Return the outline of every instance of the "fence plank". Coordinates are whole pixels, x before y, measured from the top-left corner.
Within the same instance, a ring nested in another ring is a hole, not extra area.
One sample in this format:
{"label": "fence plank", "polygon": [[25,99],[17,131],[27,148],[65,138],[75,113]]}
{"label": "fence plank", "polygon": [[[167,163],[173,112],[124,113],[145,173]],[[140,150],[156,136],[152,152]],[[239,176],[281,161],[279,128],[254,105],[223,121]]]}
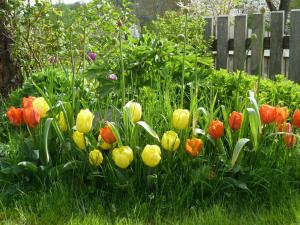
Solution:
{"label": "fence plank", "polygon": [[264,37],[261,36],[264,36],[265,24],[264,18],[265,18],[264,14],[253,14],[252,29],[252,34],[255,34],[257,38],[256,38],[251,45],[251,68],[250,73],[253,74],[257,75],[261,73],[262,69],[263,61],[263,42],[260,40]]}
{"label": "fence plank", "polygon": [[247,29],[247,15],[237,15],[239,16],[235,16],[234,35],[234,50],[233,65],[233,69],[234,71],[241,70],[245,70],[246,54],[246,49]]}
{"label": "fence plank", "polygon": [[271,15],[271,30],[270,57],[269,72],[270,70],[269,77],[269,78],[274,79],[276,74],[281,74],[282,72],[283,60],[283,45],[284,25],[284,11],[279,11],[277,12],[272,12]]}
{"label": "fence plank", "polygon": [[211,17],[206,17],[205,20],[205,24],[206,22],[205,27],[204,40],[206,41],[210,41],[210,40],[213,36],[213,18]]}
{"label": "fence plank", "polygon": [[228,49],[229,31],[229,27],[228,16],[219,16],[217,19],[217,48],[216,67],[218,69],[222,69],[220,68],[226,69],[228,65]]}
{"label": "fence plank", "polygon": [[289,71],[288,78],[296,82],[300,83],[300,31],[299,33],[300,27],[300,22],[299,24],[300,18],[300,11],[299,9],[297,10],[292,10],[291,13],[291,31],[290,42]]}

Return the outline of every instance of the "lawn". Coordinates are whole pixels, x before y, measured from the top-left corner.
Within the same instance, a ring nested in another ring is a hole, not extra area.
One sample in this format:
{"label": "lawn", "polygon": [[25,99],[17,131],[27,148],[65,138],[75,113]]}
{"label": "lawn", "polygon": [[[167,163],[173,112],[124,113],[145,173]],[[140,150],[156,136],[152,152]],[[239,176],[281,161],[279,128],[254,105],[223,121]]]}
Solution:
{"label": "lawn", "polygon": [[[264,201],[256,202],[249,197],[245,199],[239,199],[233,196],[225,197],[221,200],[200,202],[199,204],[178,210],[174,210],[174,206],[170,203],[156,205],[148,201],[141,202],[133,201],[128,202],[120,200],[114,200],[110,202],[103,202],[100,196],[87,195],[86,191],[82,191],[78,193],[70,192],[70,187],[65,187],[60,182],[52,186],[49,190],[26,193],[19,193],[16,201],[1,202],[1,209],[0,220],[1,224],[71,224],[69,225],[112,224],[180,224],[233,225],[254,225],[275,224],[295,225],[300,223],[300,197],[297,192],[293,192],[286,194],[285,198],[271,202]],[[113,199],[114,193],[110,193]]]}

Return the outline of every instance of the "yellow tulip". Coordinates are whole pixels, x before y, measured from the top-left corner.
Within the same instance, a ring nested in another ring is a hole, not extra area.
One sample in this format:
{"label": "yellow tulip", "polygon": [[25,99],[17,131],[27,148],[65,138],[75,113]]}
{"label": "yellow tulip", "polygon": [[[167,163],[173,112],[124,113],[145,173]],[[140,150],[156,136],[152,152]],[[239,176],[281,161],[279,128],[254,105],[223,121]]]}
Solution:
{"label": "yellow tulip", "polygon": [[154,167],[156,166],[160,163],[161,159],[161,151],[159,146],[155,145],[146,145],[141,155],[142,161],[143,159],[144,164],[150,167]]}
{"label": "yellow tulip", "polygon": [[41,118],[47,117],[46,116],[47,112],[51,109],[50,108],[48,104],[44,98],[43,97],[39,97],[35,99],[32,104],[33,108],[37,110],[39,113]]}
{"label": "yellow tulip", "polygon": [[168,131],[164,133],[161,141],[162,147],[166,150],[172,151],[176,151],[178,148],[180,144],[180,140],[176,132],[172,131]]}
{"label": "yellow tulip", "polygon": [[108,150],[112,148],[112,144],[108,144],[108,143],[102,140],[101,141],[100,148],[104,150]]}
{"label": "yellow tulip", "polygon": [[188,110],[184,109],[178,109],[173,112],[172,123],[172,124],[175,129],[179,129],[179,130],[187,128],[189,123],[190,112]]}
{"label": "yellow tulip", "polygon": [[128,167],[131,163],[133,160],[133,153],[132,149],[128,146],[121,146],[123,147],[115,148],[112,152],[112,158],[116,165],[121,168],[124,169]]}
{"label": "yellow tulip", "polygon": [[79,132],[83,133],[87,133],[91,130],[92,126],[92,121],[93,123],[94,115],[89,111],[91,110],[88,109],[84,110],[80,110],[80,111],[77,116],[76,121],[76,128]]}
{"label": "yellow tulip", "polygon": [[103,161],[103,156],[101,152],[102,151],[100,151],[96,149],[92,150],[89,154],[89,161],[92,166],[100,166]]}
{"label": "yellow tulip", "polygon": [[67,125],[65,117],[63,112],[61,111],[57,116],[58,124],[61,130],[64,132],[68,130],[68,125]]}
{"label": "yellow tulip", "polygon": [[84,150],[86,147],[85,139],[84,134],[78,131],[75,131],[72,136],[73,140],[79,149]]}
{"label": "yellow tulip", "polygon": [[129,110],[132,123],[133,122],[137,122],[141,120],[142,114],[142,108],[140,104],[135,102],[131,102],[129,106]]}

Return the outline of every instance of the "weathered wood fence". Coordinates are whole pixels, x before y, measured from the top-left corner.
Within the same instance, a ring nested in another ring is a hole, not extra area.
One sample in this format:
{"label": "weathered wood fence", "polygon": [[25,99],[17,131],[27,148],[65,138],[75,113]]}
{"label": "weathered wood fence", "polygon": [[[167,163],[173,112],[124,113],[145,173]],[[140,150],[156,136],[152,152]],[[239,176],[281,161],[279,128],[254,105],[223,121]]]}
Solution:
{"label": "weathered wood fence", "polygon": [[[238,15],[233,18],[229,16],[218,16],[215,23],[213,18],[206,18],[206,26],[204,36],[206,40],[212,40],[212,49],[215,54],[215,65],[217,69],[228,69],[229,71],[244,70],[251,74],[257,74],[262,70],[264,75],[272,79],[277,74],[285,74],[291,80],[300,83],[300,10],[292,10],[289,25],[290,29],[285,29],[284,22],[284,11],[271,12],[270,32],[265,32],[265,14],[253,14],[251,20],[251,24],[248,28],[247,15]],[[231,24],[232,19],[234,19],[234,25]],[[263,43],[260,41],[263,37]],[[256,35],[255,39],[251,38]],[[289,33],[284,31],[289,30]],[[264,60],[262,65],[261,60]]]}

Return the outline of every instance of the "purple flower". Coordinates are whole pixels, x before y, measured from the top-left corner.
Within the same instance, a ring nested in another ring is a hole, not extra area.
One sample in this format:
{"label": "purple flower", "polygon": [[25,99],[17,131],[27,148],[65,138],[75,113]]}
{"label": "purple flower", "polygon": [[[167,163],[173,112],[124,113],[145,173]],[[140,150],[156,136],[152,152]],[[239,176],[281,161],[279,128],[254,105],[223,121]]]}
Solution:
{"label": "purple flower", "polygon": [[109,76],[108,74],[108,79],[111,80],[118,80],[118,78],[116,74],[110,74]]}
{"label": "purple flower", "polygon": [[88,60],[91,61],[95,61],[96,59],[96,55],[97,57],[96,53],[92,52],[89,52],[87,55]]}

